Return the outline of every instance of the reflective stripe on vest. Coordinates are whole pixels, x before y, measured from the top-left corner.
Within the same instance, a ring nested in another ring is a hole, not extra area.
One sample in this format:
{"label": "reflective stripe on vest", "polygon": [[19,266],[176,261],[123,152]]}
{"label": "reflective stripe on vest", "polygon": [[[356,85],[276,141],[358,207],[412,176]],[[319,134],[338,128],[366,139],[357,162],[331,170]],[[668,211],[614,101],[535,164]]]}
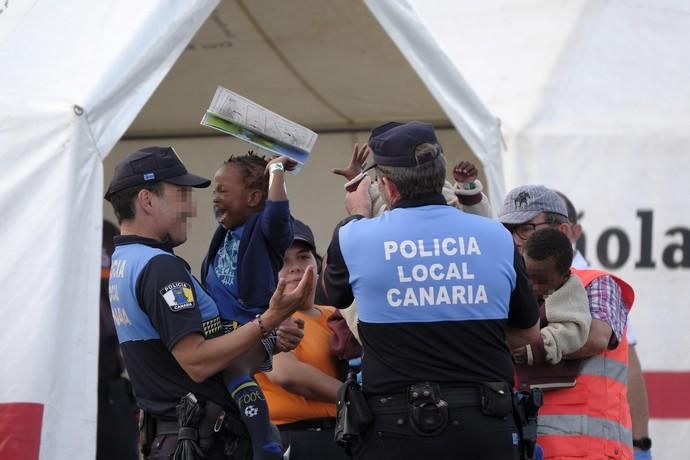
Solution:
{"label": "reflective stripe on vest", "polygon": [[[633,459],[631,422],[627,402],[627,363],[628,345],[625,333],[616,349],[604,351],[584,361],[576,386],[568,389],[549,391],[545,393],[545,402],[538,417],[538,442],[544,447],[544,459],[576,457],[586,459],[614,458],[619,459]],[[634,293],[631,287],[621,279],[611,275],[621,289],[621,297],[626,308],[630,308],[634,299]],[[572,270],[581,280],[585,287],[598,277],[610,274],[593,270]]]}
{"label": "reflective stripe on vest", "polygon": [[585,361],[579,375],[589,375],[609,378],[617,381],[627,386],[628,376],[628,368],[626,364],[614,359],[611,359],[601,355],[597,355],[590,358]]}
{"label": "reflective stripe on vest", "polygon": [[607,439],[618,443],[632,445],[632,431],[625,427],[611,420],[583,415],[538,415],[538,435],[557,435],[566,436],[571,435],[578,436],[582,435]]}

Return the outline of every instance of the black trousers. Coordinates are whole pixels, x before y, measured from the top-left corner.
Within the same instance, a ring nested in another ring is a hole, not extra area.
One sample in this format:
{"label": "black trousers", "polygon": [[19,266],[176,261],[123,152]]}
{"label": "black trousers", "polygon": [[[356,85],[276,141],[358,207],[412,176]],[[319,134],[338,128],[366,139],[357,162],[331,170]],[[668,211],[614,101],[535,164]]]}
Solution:
{"label": "black trousers", "polygon": [[327,430],[321,430],[305,429],[303,430],[291,430],[281,431],[281,439],[284,453],[289,447],[289,460],[315,460],[319,459],[330,460],[346,460],[351,458],[345,454],[345,450],[334,442],[334,433],[333,429]]}
{"label": "black trousers", "polygon": [[[172,454],[175,452],[177,444],[177,434],[160,434],[155,437],[152,443],[150,454],[146,459],[149,460],[170,460]],[[214,445],[214,446],[204,459],[205,460],[227,460],[231,457],[226,456],[224,452],[224,446],[221,442]],[[245,460],[251,460],[251,455],[249,455]]]}
{"label": "black trousers", "polygon": [[417,434],[411,426],[406,413],[387,415],[376,415],[373,423],[353,448],[353,457],[358,460],[377,460],[389,458],[399,460],[417,460],[427,458],[434,460],[519,460],[519,438],[512,416],[501,418],[482,414],[480,407],[468,407],[458,408],[450,407],[449,412],[449,421],[445,429],[434,437],[425,437]]}
{"label": "black trousers", "polygon": [[97,460],[139,460],[138,440],[139,436],[137,422],[138,409],[133,402],[128,382],[123,377],[106,383],[99,383],[98,397],[97,440]]}

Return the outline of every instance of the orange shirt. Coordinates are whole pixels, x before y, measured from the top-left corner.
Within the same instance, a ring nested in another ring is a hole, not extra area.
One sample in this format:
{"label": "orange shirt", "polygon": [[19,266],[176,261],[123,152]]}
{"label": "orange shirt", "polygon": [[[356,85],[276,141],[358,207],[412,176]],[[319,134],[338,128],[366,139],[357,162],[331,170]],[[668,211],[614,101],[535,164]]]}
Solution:
{"label": "orange shirt", "polygon": [[[336,413],[335,403],[320,401],[308,400],[301,396],[287,391],[278,385],[274,384],[262,373],[257,373],[255,377],[263,391],[268,403],[272,423],[278,425],[316,418],[328,418],[335,417]],[[300,362],[309,364],[330,376],[338,379],[336,360],[330,352],[329,340],[333,333],[327,324],[327,319],[334,312],[334,307],[317,306],[321,313],[318,317],[308,316],[301,312],[297,312],[293,315],[304,320],[304,337],[298,346],[292,351]]]}

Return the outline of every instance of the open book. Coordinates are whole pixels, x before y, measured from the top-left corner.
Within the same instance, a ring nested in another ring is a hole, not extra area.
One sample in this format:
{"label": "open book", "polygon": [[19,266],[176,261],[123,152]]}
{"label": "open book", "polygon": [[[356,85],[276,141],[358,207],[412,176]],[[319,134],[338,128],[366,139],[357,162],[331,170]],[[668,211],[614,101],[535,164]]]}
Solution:
{"label": "open book", "polygon": [[316,133],[301,125],[285,118],[219,85],[209,107],[201,120],[201,124],[218,130],[236,137],[256,146],[272,155],[284,155],[303,165],[307,162],[310,153],[318,137]]}

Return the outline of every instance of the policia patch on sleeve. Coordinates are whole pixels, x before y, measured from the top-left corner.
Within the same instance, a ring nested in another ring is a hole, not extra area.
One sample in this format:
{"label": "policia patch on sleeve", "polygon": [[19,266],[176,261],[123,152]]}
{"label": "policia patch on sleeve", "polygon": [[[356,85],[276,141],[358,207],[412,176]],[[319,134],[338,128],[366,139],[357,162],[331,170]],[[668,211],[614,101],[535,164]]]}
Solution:
{"label": "policia patch on sleeve", "polygon": [[174,313],[182,310],[194,308],[194,298],[191,286],[184,282],[174,282],[167,285],[162,289],[160,291],[161,296],[163,297],[169,307]]}

